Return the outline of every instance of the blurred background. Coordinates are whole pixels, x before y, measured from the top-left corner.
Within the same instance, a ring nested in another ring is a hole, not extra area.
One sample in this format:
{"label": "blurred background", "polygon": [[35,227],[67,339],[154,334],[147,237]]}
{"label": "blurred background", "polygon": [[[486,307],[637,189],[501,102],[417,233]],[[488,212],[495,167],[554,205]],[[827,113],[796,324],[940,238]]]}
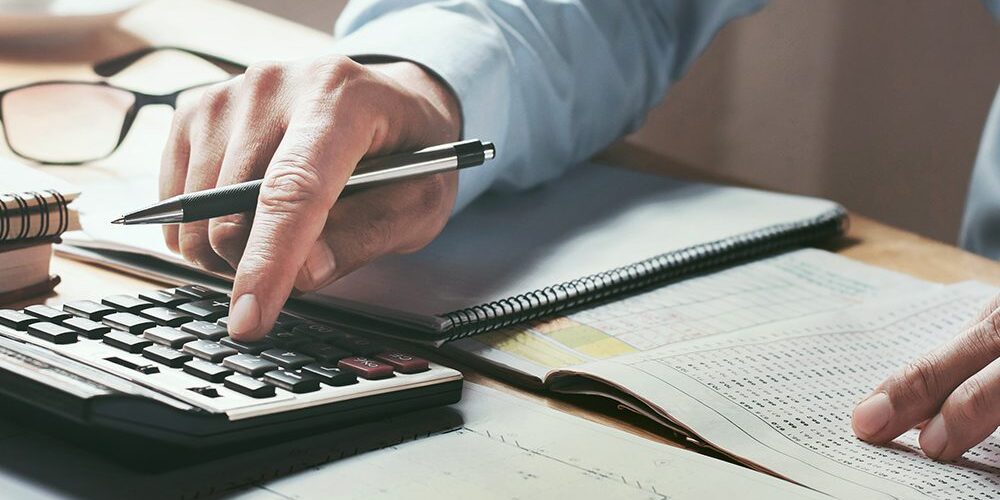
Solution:
{"label": "blurred background", "polygon": [[[860,213],[950,243],[956,242],[969,176],[988,109],[1000,82],[1000,27],[979,0],[812,0],[773,0],[761,12],[728,25],[701,58],[629,140],[710,172],[768,188],[832,198]],[[346,0],[239,0],[244,3],[329,32]]]}

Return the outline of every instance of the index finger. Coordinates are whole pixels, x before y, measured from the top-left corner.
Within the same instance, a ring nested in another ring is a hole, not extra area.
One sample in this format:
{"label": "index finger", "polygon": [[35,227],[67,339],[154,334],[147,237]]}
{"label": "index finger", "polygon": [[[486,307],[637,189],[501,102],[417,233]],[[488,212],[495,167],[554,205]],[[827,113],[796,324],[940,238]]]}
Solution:
{"label": "index finger", "polygon": [[259,339],[269,331],[290,293],[299,271],[322,231],[328,212],[356,165],[372,142],[372,128],[357,125],[366,121],[349,119],[347,110],[333,111],[333,120],[328,116],[330,109],[305,112],[303,116],[293,117],[264,176],[254,220],[243,256],[239,263],[234,281],[229,323],[230,334],[234,337],[250,340]]}

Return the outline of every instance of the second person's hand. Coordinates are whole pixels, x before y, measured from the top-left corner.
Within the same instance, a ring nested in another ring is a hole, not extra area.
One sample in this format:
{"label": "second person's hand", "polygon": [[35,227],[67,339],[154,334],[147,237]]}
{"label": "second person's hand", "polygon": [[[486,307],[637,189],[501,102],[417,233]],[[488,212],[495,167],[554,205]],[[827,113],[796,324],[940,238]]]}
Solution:
{"label": "second person's hand", "polygon": [[458,140],[461,128],[458,104],[445,85],[413,63],[402,62],[365,66],[343,57],[332,56],[312,61],[261,64],[250,68],[244,75],[206,89],[199,98],[181,101],[161,163],[160,198],[263,178],[256,212],[166,227],[164,231],[168,246],[196,264],[216,272],[235,272],[229,315],[230,335],[250,341],[266,335],[293,288],[310,292],[347,274],[383,254],[413,252],[430,242],[440,231],[450,215],[457,189],[457,174],[453,172],[369,189],[338,200],[338,196],[361,158]]}

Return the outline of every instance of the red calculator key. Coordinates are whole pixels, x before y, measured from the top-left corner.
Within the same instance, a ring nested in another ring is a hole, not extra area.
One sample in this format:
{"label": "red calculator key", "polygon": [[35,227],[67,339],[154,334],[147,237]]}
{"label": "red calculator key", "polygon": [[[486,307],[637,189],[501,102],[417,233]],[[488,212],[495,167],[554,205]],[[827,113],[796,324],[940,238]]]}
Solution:
{"label": "red calculator key", "polygon": [[393,367],[386,363],[370,358],[362,356],[354,356],[342,359],[338,363],[338,368],[352,372],[363,378],[371,380],[388,378],[393,376]]}
{"label": "red calculator key", "polygon": [[394,367],[396,371],[406,374],[418,373],[429,370],[429,364],[427,360],[403,353],[399,352],[383,352],[375,356],[377,360],[387,363]]}

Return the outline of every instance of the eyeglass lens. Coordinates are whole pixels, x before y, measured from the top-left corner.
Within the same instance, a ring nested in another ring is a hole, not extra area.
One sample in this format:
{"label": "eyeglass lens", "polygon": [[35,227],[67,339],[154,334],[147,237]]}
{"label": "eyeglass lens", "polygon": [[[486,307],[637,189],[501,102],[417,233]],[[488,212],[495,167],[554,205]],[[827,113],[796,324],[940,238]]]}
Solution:
{"label": "eyeglass lens", "polygon": [[132,93],[107,86],[78,83],[47,83],[9,91],[0,102],[0,113],[10,148],[22,156],[46,163],[71,163],[88,161],[105,157],[113,151],[117,145],[126,116],[135,99]]}

